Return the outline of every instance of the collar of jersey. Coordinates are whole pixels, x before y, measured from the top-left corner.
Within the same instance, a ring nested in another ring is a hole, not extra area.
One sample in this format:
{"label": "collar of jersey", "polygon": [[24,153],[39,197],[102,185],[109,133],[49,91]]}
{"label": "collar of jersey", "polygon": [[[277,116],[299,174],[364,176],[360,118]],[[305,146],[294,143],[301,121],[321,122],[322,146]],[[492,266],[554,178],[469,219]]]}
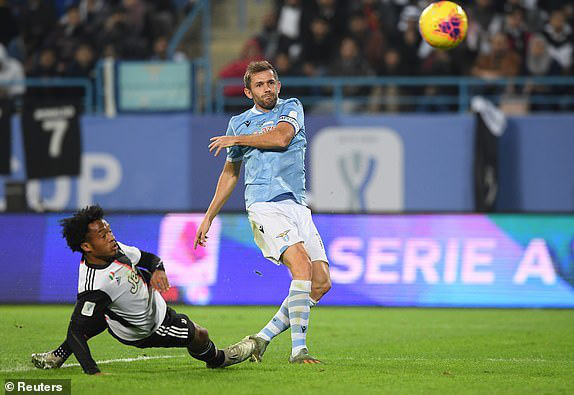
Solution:
{"label": "collar of jersey", "polygon": [[87,261],[84,256],[83,261],[84,263],[87,267],[98,270],[99,269],[105,269],[109,267],[113,262],[114,261],[111,261],[103,265],[92,264],[88,262]]}

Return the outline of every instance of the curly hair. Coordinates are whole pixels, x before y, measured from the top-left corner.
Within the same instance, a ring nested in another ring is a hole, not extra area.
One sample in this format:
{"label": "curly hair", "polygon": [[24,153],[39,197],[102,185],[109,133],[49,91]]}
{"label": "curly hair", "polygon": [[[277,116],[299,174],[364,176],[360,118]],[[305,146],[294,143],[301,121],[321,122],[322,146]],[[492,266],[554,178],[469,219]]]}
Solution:
{"label": "curly hair", "polygon": [[71,217],[65,218],[59,221],[59,222],[62,227],[62,236],[66,239],[68,247],[73,251],[78,252],[82,252],[81,245],[85,241],[88,230],[88,225],[91,223],[104,217],[104,210],[98,205],[92,205],[78,211]]}

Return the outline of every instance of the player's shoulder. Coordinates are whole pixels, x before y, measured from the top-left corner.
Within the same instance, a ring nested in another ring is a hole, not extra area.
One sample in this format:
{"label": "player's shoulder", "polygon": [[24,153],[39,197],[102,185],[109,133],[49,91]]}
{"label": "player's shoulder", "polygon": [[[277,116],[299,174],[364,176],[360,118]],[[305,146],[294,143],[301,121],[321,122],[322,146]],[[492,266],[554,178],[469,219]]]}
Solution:
{"label": "player's shoulder", "polygon": [[280,101],[278,103],[279,106],[293,106],[300,107],[301,111],[303,108],[303,106],[301,102],[298,98],[289,98],[285,99],[280,99]]}
{"label": "player's shoulder", "polygon": [[110,271],[112,274],[115,267],[113,263],[101,268],[88,264],[84,261],[81,261],[78,280],[78,294],[83,294],[87,292],[102,290],[105,290],[110,276]]}
{"label": "player's shoulder", "polygon": [[124,244],[120,242],[117,242],[119,248],[124,255],[129,259],[130,263],[135,264],[137,264],[141,258],[141,252],[137,247],[133,246],[129,246]]}
{"label": "player's shoulder", "polygon": [[239,125],[244,122],[253,115],[252,109],[250,108],[239,114],[235,115],[231,117],[229,122],[231,126],[235,128]]}

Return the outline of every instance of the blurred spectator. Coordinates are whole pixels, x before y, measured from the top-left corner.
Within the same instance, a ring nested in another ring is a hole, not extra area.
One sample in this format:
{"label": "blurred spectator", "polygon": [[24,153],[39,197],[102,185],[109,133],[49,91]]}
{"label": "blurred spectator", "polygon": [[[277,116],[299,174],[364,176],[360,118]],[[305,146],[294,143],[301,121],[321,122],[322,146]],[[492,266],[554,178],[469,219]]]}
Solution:
{"label": "blurred spectator", "polygon": [[182,61],[186,60],[186,56],[182,52],[176,51],[170,58],[168,55],[168,50],[169,42],[166,36],[159,36],[155,41],[153,47],[153,53],[151,57],[152,60],[158,60],[165,61],[169,60],[178,61]]}
{"label": "blurred spectator", "polygon": [[90,78],[94,76],[92,75],[96,60],[96,55],[93,48],[87,44],[80,44],[75,50],[73,60],[65,70],[65,75],[71,77],[86,78]]}
{"label": "blurred spectator", "polygon": [[544,20],[545,13],[539,11],[541,10],[536,5],[537,0],[507,0],[504,4],[504,10],[506,14],[517,8],[522,9],[524,14],[523,17],[524,24],[527,31],[532,32],[538,31],[542,29]]}
{"label": "blurred spectator", "polygon": [[514,51],[509,49],[506,36],[502,33],[498,33],[493,36],[491,42],[491,49],[490,53],[479,56],[472,70],[472,74],[475,76],[485,78],[498,78],[515,76],[519,74],[521,62],[520,56]]}
{"label": "blurred spectator", "polygon": [[[537,77],[555,76],[561,74],[562,70],[561,66],[551,57],[547,43],[543,36],[539,35],[535,35],[530,41],[525,64],[525,74],[530,76]],[[533,101],[531,105],[531,110],[538,111],[554,111],[558,109],[557,106],[535,101],[548,95],[552,95],[564,93],[564,88],[559,86],[551,86],[532,83],[527,83],[524,88],[524,92],[532,97]]]}
{"label": "blurred spectator", "polygon": [[311,24],[311,36],[303,42],[302,58],[307,67],[311,66],[314,70],[313,75],[317,76],[324,75],[333,57],[333,49],[335,45],[334,39],[330,31],[330,27],[326,21],[320,18],[315,18]]}
{"label": "blurred spectator", "polygon": [[382,76],[399,76],[407,74],[401,57],[401,53],[395,48],[389,48],[385,51],[384,58],[384,62],[381,66],[378,74]]}
{"label": "blurred spectator", "polygon": [[517,52],[523,60],[525,58],[526,52],[531,34],[526,28],[524,17],[525,12],[523,8],[519,7],[515,7],[507,10],[504,23],[503,32],[507,36],[509,43],[509,48]]}
{"label": "blurred spectator", "polygon": [[99,45],[104,48],[110,44],[114,46],[116,57],[124,59],[143,59],[147,57],[149,53],[149,44],[146,35],[142,34],[145,30],[145,13],[138,0],[124,0],[123,4],[128,4],[131,8],[129,9],[123,6],[118,7],[112,11],[111,15],[106,19],[100,39]]}
{"label": "blurred spectator", "polygon": [[29,0],[22,11],[20,20],[22,36],[24,43],[25,51],[28,55],[30,60],[35,55],[40,48],[45,37],[57,23],[55,10],[51,3],[41,0]]}
{"label": "blurred spectator", "polygon": [[[279,76],[280,80],[287,77],[294,77],[298,75],[298,73],[295,65],[292,64],[289,56],[285,53],[278,53],[274,60],[273,64]],[[305,93],[304,89],[299,88],[291,85],[292,84],[282,84],[280,96],[285,99],[288,98],[297,97]]]}
{"label": "blurred spectator", "polygon": [[277,29],[279,36],[279,51],[288,53],[293,58],[298,59],[301,52],[301,47],[299,39],[301,38],[301,23],[302,9],[301,0],[286,0],[280,8],[278,12]]}
{"label": "blurred spectator", "polygon": [[403,65],[405,74],[416,75],[419,69],[421,58],[425,58],[429,53],[421,54],[420,48],[421,44],[421,40],[418,28],[418,20],[407,19],[405,22],[405,29],[401,36],[396,38],[396,42],[398,42],[400,50],[399,50]]}
{"label": "blurred spectator", "polygon": [[[399,96],[407,91],[397,85],[390,83],[388,83],[383,86],[378,87],[373,90],[369,107],[369,111],[377,112],[382,110],[386,112],[396,112],[400,110],[400,104],[398,100]],[[394,48],[388,48],[384,55],[384,63],[380,68],[378,74],[386,77],[403,75],[406,71],[402,60],[400,51]]]}
{"label": "blurred spectator", "polygon": [[[37,58],[37,60],[27,72],[28,77],[43,78],[60,77],[63,66],[64,65],[58,64],[56,53],[52,48],[46,48],[41,50]],[[46,87],[35,86],[27,88],[26,97],[43,98],[52,98],[58,96],[66,92],[66,88]]]}
{"label": "blurred spectator", "polygon": [[[218,74],[218,78],[243,78],[246,68],[251,61],[263,60],[262,53],[258,43],[255,39],[246,41],[241,51],[239,58],[231,62],[223,67]],[[226,86],[224,92],[225,96],[243,97],[243,84],[231,86]]]}
{"label": "blurred spectator", "polygon": [[[453,110],[454,106],[445,103],[438,100],[437,96],[456,95],[458,87],[431,85],[426,85],[422,91],[423,101],[417,107],[417,112],[443,112]],[[445,51],[435,50],[425,59],[421,66],[421,74],[427,76],[443,76],[447,77],[457,74],[455,66],[452,60],[453,52]],[[411,92],[417,92],[411,89]]]}
{"label": "blurred spectator", "polygon": [[571,72],[570,71],[572,64],[574,45],[574,38],[572,28],[570,25],[566,24],[565,13],[561,10],[556,10],[551,13],[549,21],[544,28],[543,33],[549,45],[549,53],[560,65],[565,73]]}
{"label": "blurred spectator", "polygon": [[52,31],[44,42],[44,45],[55,49],[59,57],[60,61],[67,63],[73,60],[75,48],[82,42],[90,40],[81,21],[80,13],[78,8],[73,6],[68,8],[68,9],[57,26]]}
{"label": "blurred spectator", "polygon": [[18,35],[18,23],[16,18],[13,13],[8,0],[0,0],[0,42],[4,47],[8,47],[9,43]]}
{"label": "blurred spectator", "polygon": [[556,60],[552,58],[549,51],[548,44],[542,35],[534,35],[530,41],[525,62],[525,74],[531,76],[555,76],[561,74],[561,67]]}
{"label": "blurred spectator", "polygon": [[275,57],[277,53],[279,44],[279,35],[276,28],[277,26],[276,13],[270,12],[263,16],[262,23],[262,30],[257,34],[255,38],[259,45],[262,50],[263,54],[266,59],[271,59]]}
{"label": "blurred spectator", "polygon": [[499,31],[501,24],[501,16],[497,14],[494,8],[492,0],[476,0],[474,4],[470,5],[466,10],[468,14],[468,23],[469,23],[466,41],[466,44],[471,51],[475,53],[481,54],[489,52],[490,48],[490,35]]}
{"label": "blurred spectator", "polygon": [[25,77],[22,65],[19,61],[13,58],[9,57],[3,44],[0,44],[0,98],[6,97],[10,97],[12,98],[25,92],[25,85],[4,85],[1,83],[5,83],[24,80]]}
{"label": "blurred spectator", "polygon": [[54,50],[50,48],[46,48],[40,51],[37,61],[27,74],[32,77],[39,77],[44,78],[51,77],[55,77],[59,76],[59,72],[58,67],[56,54]]}
{"label": "blurred spectator", "polygon": [[379,22],[369,25],[364,15],[360,12],[356,12],[350,17],[349,24],[349,36],[355,40],[359,44],[360,52],[367,60],[370,67],[374,70],[378,69],[381,65],[383,61],[383,56],[386,43]]}
{"label": "blurred spectator", "polygon": [[[339,52],[339,58],[334,61],[329,71],[329,75],[336,76],[365,76],[372,75],[373,73],[364,57],[361,56],[358,45],[352,38],[346,37],[341,41]],[[345,86],[343,90],[345,96],[363,96],[368,94],[370,88],[366,86]]]}
{"label": "blurred spectator", "polygon": [[302,14],[303,41],[306,39],[310,33],[309,28],[313,19],[318,18],[325,20],[330,27],[331,34],[336,41],[340,40],[346,32],[347,14],[346,10],[348,6],[346,1],[340,0],[318,0],[310,1],[308,0],[304,2],[303,16]]}

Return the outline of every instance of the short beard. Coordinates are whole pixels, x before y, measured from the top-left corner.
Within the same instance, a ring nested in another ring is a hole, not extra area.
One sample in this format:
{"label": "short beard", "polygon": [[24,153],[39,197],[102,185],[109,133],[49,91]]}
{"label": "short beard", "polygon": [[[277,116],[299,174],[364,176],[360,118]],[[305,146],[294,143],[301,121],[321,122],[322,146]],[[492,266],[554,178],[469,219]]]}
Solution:
{"label": "short beard", "polygon": [[272,110],[276,105],[278,100],[278,96],[274,96],[274,98],[272,102],[269,106],[265,105],[265,104],[264,100],[256,100],[256,104],[263,108],[267,110]]}

